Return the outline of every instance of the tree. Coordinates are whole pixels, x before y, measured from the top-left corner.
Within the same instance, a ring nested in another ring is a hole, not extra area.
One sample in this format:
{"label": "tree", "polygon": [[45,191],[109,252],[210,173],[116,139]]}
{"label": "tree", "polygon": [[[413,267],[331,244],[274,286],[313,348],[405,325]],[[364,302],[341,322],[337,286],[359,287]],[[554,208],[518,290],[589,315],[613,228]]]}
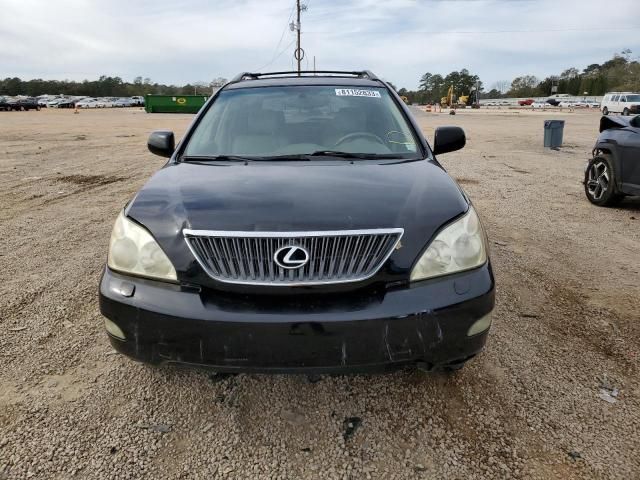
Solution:
{"label": "tree", "polygon": [[428,72],[423,75],[420,79],[419,85],[421,90],[427,91],[431,91],[432,87],[432,80],[433,74],[432,74]]}
{"label": "tree", "polygon": [[439,101],[444,81],[443,77],[439,74],[424,73],[420,80],[421,96],[420,103],[434,102]]}
{"label": "tree", "polygon": [[488,99],[492,99],[501,98],[502,94],[498,89],[494,88],[489,91],[485,93],[480,93],[480,98]]}
{"label": "tree", "polygon": [[[187,88],[181,86],[153,83],[150,78],[138,76],[134,78],[132,82],[128,82],[117,76],[102,75],[96,80],[71,81],[67,80],[45,80],[41,79],[23,80],[17,77],[0,79],[0,95],[16,96],[21,95],[36,96],[45,94],[58,95],[73,95],[94,97],[111,96],[122,96],[145,95],[150,93],[163,94],[194,94],[194,86],[189,84]],[[197,89],[202,89],[202,93],[210,94],[210,83],[200,82]]]}
{"label": "tree", "polygon": [[599,64],[595,63],[591,64],[584,69],[582,74],[585,75],[591,75],[596,74],[600,72],[601,67]]}
{"label": "tree", "polygon": [[507,80],[500,80],[496,82],[492,88],[498,90],[500,93],[505,94],[509,89],[511,84],[512,83]]}
{"label": "tree", "polygon": [[572,67],[565,70],[561,73],[560,78],[562,80],[566,80],[574,78],[578,76],[579,76],[579,70],[576,68]]}
{"label": "tree", "polygon": [[509,96],[516,97],[523,97],[536,96],[540,93],[537,88],[539,81],[534,75],[526,75],[517,77],[513,80],[511,84],[511,88],[508,92]]}

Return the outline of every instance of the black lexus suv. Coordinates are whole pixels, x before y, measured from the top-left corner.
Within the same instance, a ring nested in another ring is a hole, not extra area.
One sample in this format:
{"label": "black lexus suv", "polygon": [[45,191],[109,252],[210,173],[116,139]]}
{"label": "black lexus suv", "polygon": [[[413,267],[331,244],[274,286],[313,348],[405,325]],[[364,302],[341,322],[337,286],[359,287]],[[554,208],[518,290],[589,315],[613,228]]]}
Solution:
{"label": "black lexus suv", "polygon": [[152,132],[147,145],[152,153],[170,158],[125,207],[115,222],[99,290],[100,306],[110,340],[115,349],[139,361],[206,366],[220,372],[338,373],[376,371],[405,367],[457,369],[483,349],[487,338],[494,301],[494,282],[485,234],[477,214],[464,192],[436,160],[435,155],[463,148],[466,135],[459,127],[439,127],[431,148],[402,100],[388,84],[367,72],[279,72],[267,74],[242,73],[207,101],[177,146],[172,131]]}

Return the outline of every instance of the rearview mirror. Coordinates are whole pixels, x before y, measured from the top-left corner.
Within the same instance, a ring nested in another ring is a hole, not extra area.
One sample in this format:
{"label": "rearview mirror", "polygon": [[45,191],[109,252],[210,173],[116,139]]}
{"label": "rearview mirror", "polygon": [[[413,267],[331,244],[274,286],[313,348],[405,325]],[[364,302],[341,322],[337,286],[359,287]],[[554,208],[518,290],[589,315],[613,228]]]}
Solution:
{"label": "rearview mirror", "polygon": [[171,157],[175,149],[175,142],[174,133],[170,131],[155,131],[150,134],[147,145],[150,152],[156,155],[167,157]]}
{"label": "rearview mirror", "polygon": [[433,153],[436,155],[458,150],[464,147],[466,142],[466,137],[462,128],[455,126],[445,126],[436,128],[434,136],[434,140]]}

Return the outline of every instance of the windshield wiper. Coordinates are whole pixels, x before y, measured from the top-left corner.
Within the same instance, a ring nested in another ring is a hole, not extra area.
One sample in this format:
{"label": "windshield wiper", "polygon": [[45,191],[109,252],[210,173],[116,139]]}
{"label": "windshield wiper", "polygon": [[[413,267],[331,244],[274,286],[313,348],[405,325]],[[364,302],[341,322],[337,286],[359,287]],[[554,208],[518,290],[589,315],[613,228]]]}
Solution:
{"label": "windshield wiper", "polygon": [[286,154],[284,155],[275,155],[256,157],[250,157],[249,160],[260,161],[308,161],[309,159],[307,154]]}
{"label": "windshield wiper", "polygon": [[325,150],[318,150],[308,155],[311,156],[325,156],[342,158],[355,159],[400,159],[405,157],[398,154],[387,154],[365,153],[354,153],[341,151]]}
{"label": "windshield wiper", "polygon": [[225,161],[243,162],[260,161],[308,161],[313,157],[319,157],[324,156],[329,157],[351,159],[373,160],[380,159],[405,159],[403,155],[395,154],[354,153],[349,152],[328,150],[320,150],[307,154],[291,154],[267,156],[249,156],[227,155],[196,156],[188,155],[181,157],[181,161],[188,162]]}
{"label": "windshield wiper", "polygon": [[181,157],[181,161],[188,162],[195,162],[218,161],[226,161],[245,162],[255,160],[261,158],[255,157],[256,158],[247,157],[232,155],[223,155],[201,156],[194,156],[189,155]]}

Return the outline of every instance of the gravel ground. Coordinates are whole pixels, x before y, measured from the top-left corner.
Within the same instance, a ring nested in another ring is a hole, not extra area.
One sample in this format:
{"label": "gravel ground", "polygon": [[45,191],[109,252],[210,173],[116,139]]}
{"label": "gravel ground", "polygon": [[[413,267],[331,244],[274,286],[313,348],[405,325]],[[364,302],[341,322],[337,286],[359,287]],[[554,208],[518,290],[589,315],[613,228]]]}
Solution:
{"label": "gravel ground", "polygon": [[[13,112],[0,115],[0,340],[0,479],[252,478],[402,479],[479,478],[640,478],[640,388],[638,380],[640,325],[640,201],[631,198],[614,210],[592,207],[583,196],[581,180],[584,165],[597,135],[598,114],[587,112],[462,111],[455,116],[415,113],[429,138],[436,125],[451,123],[463,126],[468,136],[467,148],[440,159],[473,199],[488,228],[499,289],[492,333],[486,351],[454,376],[405,372],[376,376],[323,377],[315,383],[302,376],[242,375],[218,379],[200,371],[146,367],[113,353],[104,334],[95,294],[115,214],[163,161],[146,152],[146,136],[152,129],[171,128],[181,136],[192,117],[184,115],[148,115],[138,109],[73,112],[69,111]],[[542,149],[542,121],[548,118],[566,119],[565,145],[559,152]]]}

